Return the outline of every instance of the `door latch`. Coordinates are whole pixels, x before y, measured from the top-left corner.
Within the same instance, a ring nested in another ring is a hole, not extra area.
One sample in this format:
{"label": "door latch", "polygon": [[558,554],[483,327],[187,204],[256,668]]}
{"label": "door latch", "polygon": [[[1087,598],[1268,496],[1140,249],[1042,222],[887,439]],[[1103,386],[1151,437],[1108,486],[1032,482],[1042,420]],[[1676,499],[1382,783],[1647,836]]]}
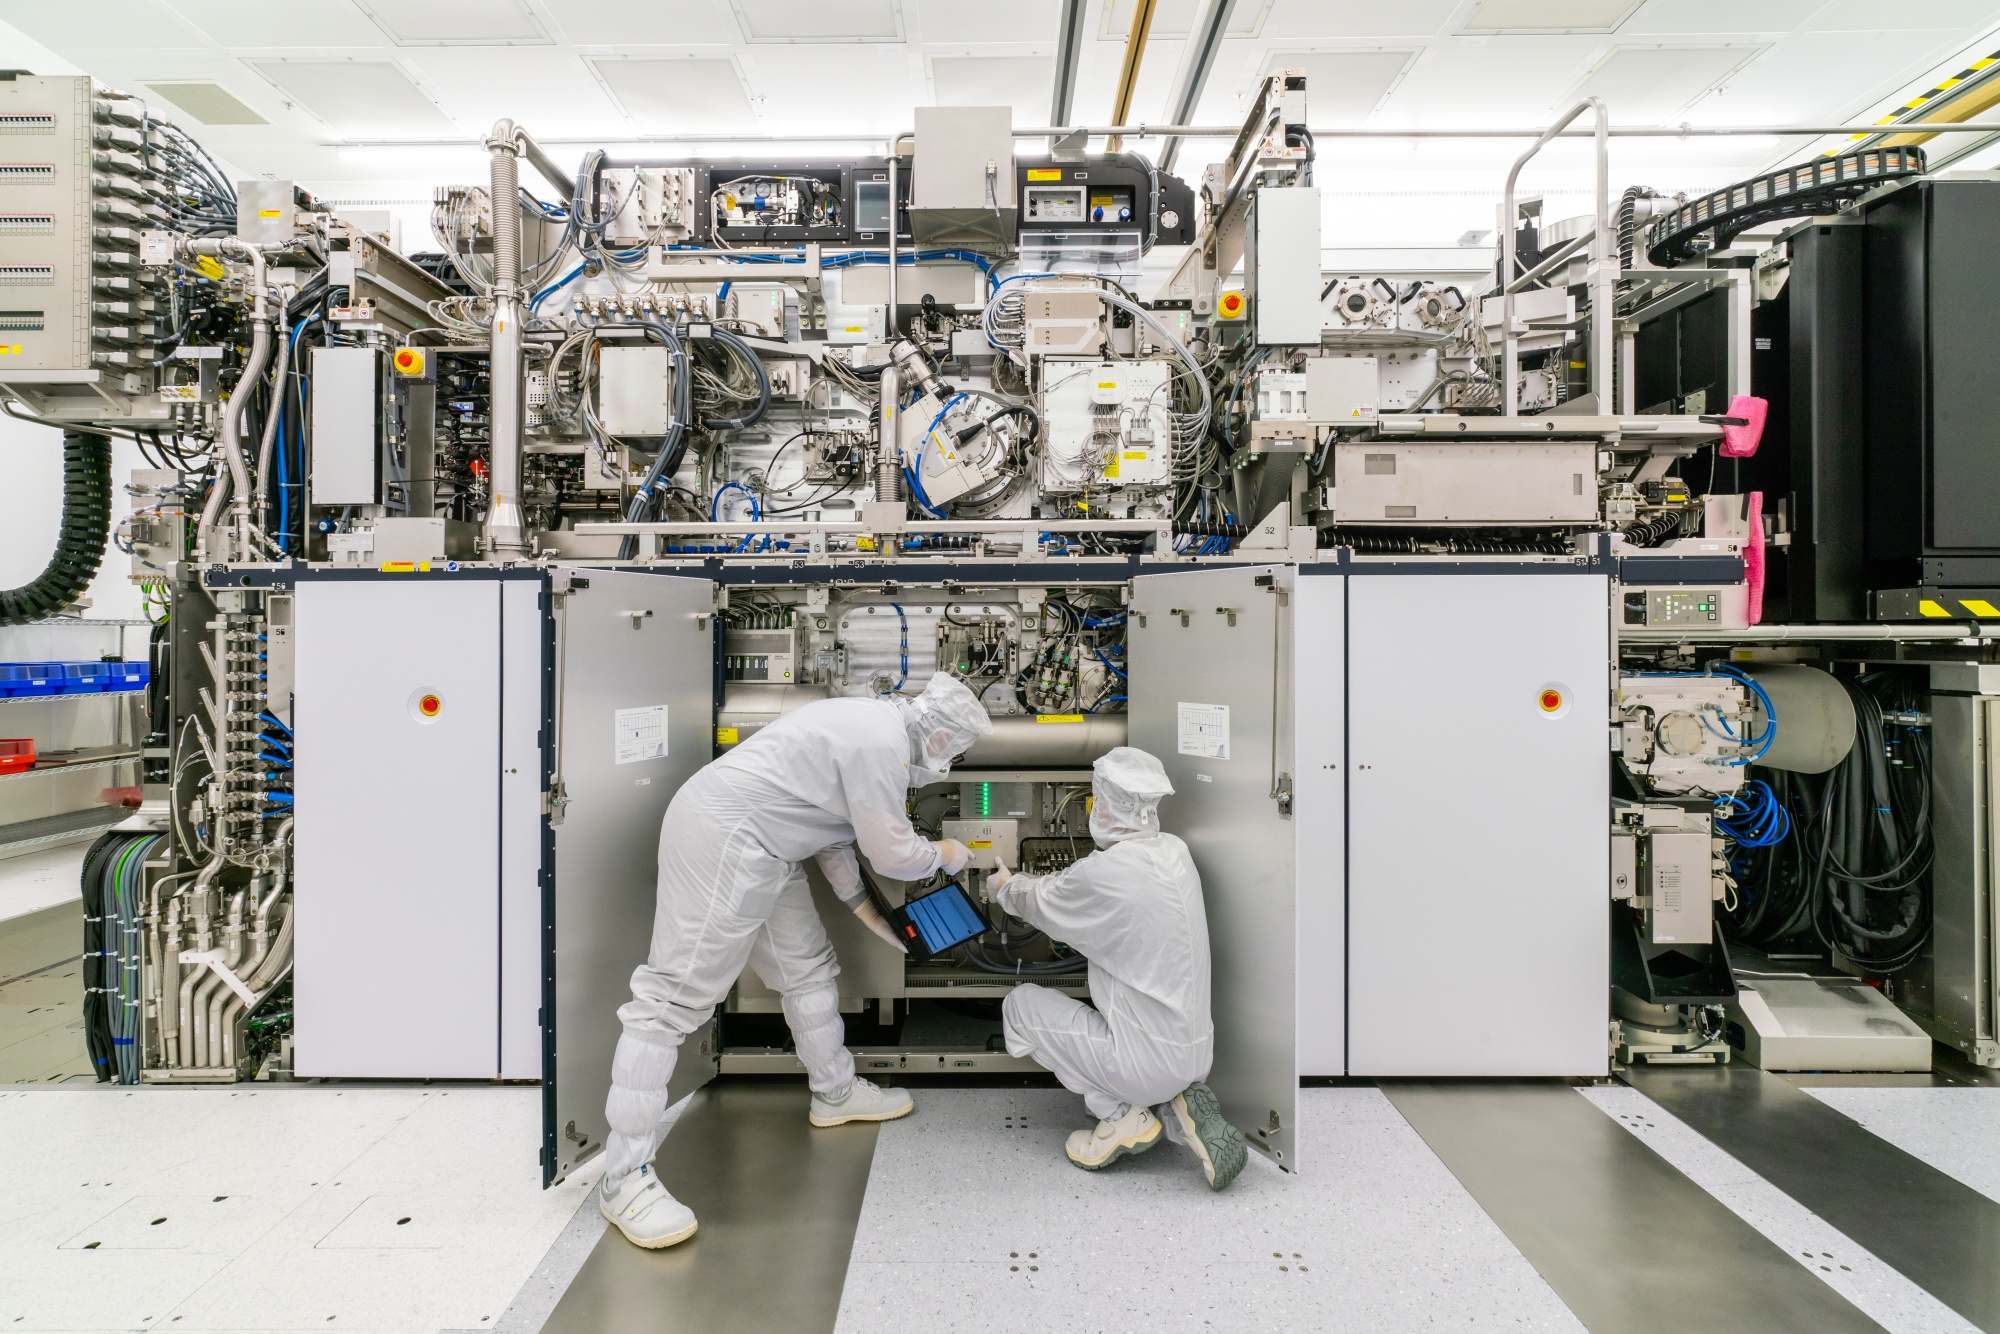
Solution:
{"label": "door latch", "polygon": [[1293,787],[1292,776],[1288,773],[1278,773],[1270,795],[1276,801],[1280,817],[1290,818],[1292,814],[1293,800]]}
{"label": "door latch", "polygon": [[547,816],[550,826],[557,826],[563,823],[569,799],[562,779],[556,778],[549,789],[543,795],[543,813]]}

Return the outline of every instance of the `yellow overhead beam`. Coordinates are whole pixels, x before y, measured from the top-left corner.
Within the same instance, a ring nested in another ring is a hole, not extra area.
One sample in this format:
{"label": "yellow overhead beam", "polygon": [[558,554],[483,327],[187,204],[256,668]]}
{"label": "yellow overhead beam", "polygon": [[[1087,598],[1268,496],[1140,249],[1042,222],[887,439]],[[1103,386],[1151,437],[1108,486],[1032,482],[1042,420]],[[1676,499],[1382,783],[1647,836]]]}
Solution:
{"label": "yellow overhead beam", "polygon": [[[1126,125],[1140,66],[1155,10],[1155,0],[1134,0],[1133,15],[1123,59],[1111,119],[1112,125]],[[1122,150],[1122,136],[1113,136],[1107,142],[1107,151],[1116,152]]]}

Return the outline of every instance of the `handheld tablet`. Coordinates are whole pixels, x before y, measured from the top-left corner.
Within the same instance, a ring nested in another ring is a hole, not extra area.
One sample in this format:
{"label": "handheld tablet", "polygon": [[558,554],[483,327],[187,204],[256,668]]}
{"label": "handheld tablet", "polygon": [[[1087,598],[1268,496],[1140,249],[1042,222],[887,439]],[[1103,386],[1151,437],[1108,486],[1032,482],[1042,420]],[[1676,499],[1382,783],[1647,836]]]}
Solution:
{"label": "handheld tablet", "polygon": [[990,925],[963,889],[953,881],[935,891],[910,900],[890,913],[890,920],[915,961],[924,962],[988,930]]}

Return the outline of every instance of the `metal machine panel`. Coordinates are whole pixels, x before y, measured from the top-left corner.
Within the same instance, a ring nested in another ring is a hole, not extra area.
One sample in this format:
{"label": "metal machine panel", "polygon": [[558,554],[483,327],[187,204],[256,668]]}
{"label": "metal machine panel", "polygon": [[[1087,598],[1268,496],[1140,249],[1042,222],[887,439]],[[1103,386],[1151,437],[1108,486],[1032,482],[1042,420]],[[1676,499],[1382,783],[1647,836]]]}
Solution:
{"label": "metal machine panel", "polygon": [[1160,757],[1177,791],[1161,805],[1162,826],[1186,840],[1202,879],[1211,948],[1215,1062],[1209,1079],[1229,1119],[1282,1166],[1297,1171],[1301,1152],[1297,1137],[1297,924],[1293,820],[1280,796],[1291,784],[1292,691],[1289,593],[1294,576],[1284,568],[1247,566],[1137,577],[1128,624],[1130,743]]}
{"label": "metal machine panel", "polygon": [[541,1075],[543,817],[542,804],[546,766],[541,725],[548,677],[543,580],[509,580],[501,584],[499,810],[501,859],[500,884],[499,1076],[504,1079],[537,1080]]}
{"label": "metal machine panel", "polygon": [[1375,441],[1334,446],[1334,512],[1337,522],[1356,524],[1410,523],[1463,524],[1593,522],[1599,517],[1595,442],[1409,444]]}
{"label": "metal machine panel", "polygon": [[313,391],[311,398],[312,432],[309,500],[314,505],[376,504],[380,502],[381,432],[381,354],[372,347],[321,347],[312,350]]}
{"label": "metal machine panel", "polygon": [[[660,827],[667,805],[682,783],[711,758],[713,741],[713,590],[707,580],[613,571],[557,569],[552,576],[555,592],[555,749],[552,920],[546,955],[543,1179],[553,1183],[602,1148],[608,1131],[604,1108],[620,1026],[615,1012],[629,997],[630,974],[647,956],[653,921]],[[677,1099],[714,1076],[717,1049],[711,1027],[685,1040],[669,1096]]]}
{"label": "metal machine panel", "polygon": [[1935,851],[1932,875],[1933,925],[1931,1014],[1927,1025],[1934,1037],[1955,1047],[1980,1064],[2000,1065],[2000,1035],[1996,1035],[1996,924],[1993,892],[1996,821],[2000,816],[1992,795],[1997,725],[2000,721],[2000,697],[1936,692],[1931,696]]}
{"label": "metal machine panel", "polygon": [[1337,576],[1300,576],[1295,589],[1292,680],[1296,681],[1293,789],[1298,904],[1298,1074],[1305,1076],[1336,1076],[1346,1073],[1346,803],[1345,581]]}
{"label": "metal machine panel", "polygon": [[496,1070],[495,1008],[498,980],[498,815],[493,778],[499,760],[498,582],[393,578],[352,581],[304,581],[296,589],[295,771],[295,1070],[299,1077],[492,1078]]}
{"label": "metal machine panel", "polygon": [[1268,345],[1318,345],[1321,331],[1321,200],[1318,188],[1259,188],[1256,199],[1255,216],[1245,261],[1251,279],[1256,342]]}
{"label": "metal machine panel", "polygon": [[1354,575],[1348,589],[1349,697],[1349,1072],[1385,1076],[1580,1076],[1606,1073],[1609,912],[1608,585],[1600,576],[1552,571],[1548,575]]}

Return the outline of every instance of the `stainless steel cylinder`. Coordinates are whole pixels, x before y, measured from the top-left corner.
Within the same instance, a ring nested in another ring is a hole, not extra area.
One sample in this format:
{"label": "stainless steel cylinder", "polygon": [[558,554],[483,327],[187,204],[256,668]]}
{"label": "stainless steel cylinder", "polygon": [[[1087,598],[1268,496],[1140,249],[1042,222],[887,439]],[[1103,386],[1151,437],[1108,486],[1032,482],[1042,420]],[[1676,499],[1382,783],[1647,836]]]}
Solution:
{"label": "stainless steel cylinder", "polygon": [[1107,751],[1127,743],[1128,723],[1126,714],[1085,714],[1075,721],[1048,721],[1049,715],[1006,715],[994,718],[994,733],[979,740],[957,764],[964,768],[1086,768]]}

